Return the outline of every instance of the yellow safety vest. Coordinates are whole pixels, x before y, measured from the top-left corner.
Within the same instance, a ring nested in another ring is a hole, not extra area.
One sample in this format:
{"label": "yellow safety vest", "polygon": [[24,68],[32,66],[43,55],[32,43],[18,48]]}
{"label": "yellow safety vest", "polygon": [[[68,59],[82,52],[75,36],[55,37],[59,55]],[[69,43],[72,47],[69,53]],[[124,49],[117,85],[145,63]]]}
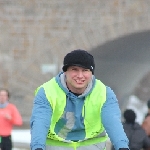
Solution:
{"label": "yellow safety vest", "polygon": [[92,145],[97,143],[104,142],[107,140],[107,136],[100,117],[101,109],[106,100],[106,87],[100,80],[96,80],[96,82],[95,86],[92,91],[86,98],[84,102],[84,104],[82,112],[82,116],[84,117],[84,121],[86,136],[84,140],[76,142],[74,142],[70,140],[66,140],[59,136],[54,132],[55,126],[56,124],[63,114],[66,104],[66,93],[60,88],[58,84],[55,80],[55,78],[54,78],[49,81],[45,83],[36,90],[35,93],[36,94],[40,87],[43,87],[47,98],[52,108],[53,112],[51,120],[51,123],[47,137],[46,143],[47,145],[60,146],[72,147],[75,149],[80,146]]}

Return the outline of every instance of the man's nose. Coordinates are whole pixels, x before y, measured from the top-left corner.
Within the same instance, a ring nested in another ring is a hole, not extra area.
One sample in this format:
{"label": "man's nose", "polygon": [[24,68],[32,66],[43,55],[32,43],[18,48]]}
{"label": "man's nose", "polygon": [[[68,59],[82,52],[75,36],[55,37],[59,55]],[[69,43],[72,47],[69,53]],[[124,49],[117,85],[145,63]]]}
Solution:
{"label": "man's nose", "polygon": [[78,77],[83,77],[83,72],[82,71],[78,71]]}

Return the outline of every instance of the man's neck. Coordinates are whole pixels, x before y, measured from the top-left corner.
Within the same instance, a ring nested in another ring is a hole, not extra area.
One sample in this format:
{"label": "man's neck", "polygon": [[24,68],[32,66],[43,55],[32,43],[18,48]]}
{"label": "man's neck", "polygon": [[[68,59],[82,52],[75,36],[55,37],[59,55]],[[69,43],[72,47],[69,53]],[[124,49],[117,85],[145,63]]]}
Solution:
{"label": "man's neck", "polygon": [[76,96],[78,96],[82,94],[72,92],[71,90],[68,91],[72,93]]}
{"label": "man's neck", "polygon": [[6,103],[0,103],[0,108],[5,108],[7,106],[8,102],[4,102]]}

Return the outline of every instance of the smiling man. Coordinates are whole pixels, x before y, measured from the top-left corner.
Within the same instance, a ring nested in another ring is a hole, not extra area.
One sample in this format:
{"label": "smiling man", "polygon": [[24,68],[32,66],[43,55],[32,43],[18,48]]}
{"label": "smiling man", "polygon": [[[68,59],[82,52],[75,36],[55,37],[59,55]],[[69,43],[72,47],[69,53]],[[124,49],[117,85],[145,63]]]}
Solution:
{"label": "smiling man", "polygon": [[111,88],[106,86],[99,80],[95,78],[94,73],[95,65],[93,56],[89,53],[87,51],[78,49],[70,52],[64,58],[62,71],[58,75],[42,85],[35,90],[35,95],[31,119],[30,126],[31,124],[31,150],[87,150],[106,150],[106,144],[108,135],[116,150],[128,150],[128,140],[124,132],[123,127],[121,121],[121,113],[119,107],[118,102],[114,93]]}

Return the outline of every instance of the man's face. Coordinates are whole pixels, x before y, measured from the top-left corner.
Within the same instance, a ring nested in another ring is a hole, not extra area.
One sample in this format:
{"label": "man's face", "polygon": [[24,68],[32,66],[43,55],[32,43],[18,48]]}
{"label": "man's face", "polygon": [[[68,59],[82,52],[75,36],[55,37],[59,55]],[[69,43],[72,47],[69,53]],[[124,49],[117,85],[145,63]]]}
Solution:
{"label": "man's face", "polygon": [[8,95],[7,91],[3,90],[1,90],[0,93],[0,103],[2,104],[6,102],[7,100],[8,102]]}
{"label": "man's face", "polygon": [[91,81],[92,77],[92,71],[91,73],[90,69],[86,69],[81,67],[75,66],[71,66],[69,67],[68,68],[66,72],[65,71],[67,85],[69,89],[70,90],[74,93],[82,94],[86,88],[89,82]]}

